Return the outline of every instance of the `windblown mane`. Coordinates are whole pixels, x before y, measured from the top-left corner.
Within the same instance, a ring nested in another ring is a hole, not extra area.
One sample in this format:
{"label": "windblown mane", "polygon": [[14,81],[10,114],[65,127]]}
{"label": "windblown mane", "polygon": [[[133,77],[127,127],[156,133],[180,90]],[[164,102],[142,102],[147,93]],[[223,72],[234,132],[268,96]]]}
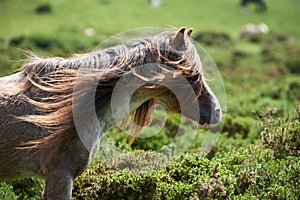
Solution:
{"label": "windblown mane", "polygon": [[[76,131],[73,119],[72,110],[73,106],[77,106],[82,107],[82,116],[86,115],[91,111],[83,105],[73,105],[74,89],[75,84],[80,84],[88,86],[92,83],[97,89],[96,94],[85,87],[75,93],[83,98],[87,95],[95,95],[95,104],[99,107],[110,100],[116,82],[123,76],[127,74],[132,74],[139,76],[138,72],[136,68],[147,63],[156,63],[158,70],[150,77],[145,77],[159,83],[151,87],[152,92],[163,92],[167,90],[158,84],[161,82],[169,80],[166,74],[173,73],[173,78],[180,75],[184,75],[189,81],[193,82],[197,79],[202,78],[202,72],[200,60],[196,50],[189,39],[186,43],[186,52],[190,55],[184,55],[183,53],[173,49],[171,39],[175,33],[167,32],[151,37],[133,41],[104,50],[76,56],[68,59],[60,58],[41,58],[31,54],[29,63],[23,66],[20,70],[28,80],[23,86],[24,97],[27,101],[37,107],[38,111],[35,115],[20,116],[20,119],[34,124],[49,132],[48,136],[24,144],[24,148],[43,150],[50,149],[52,156],[61,149],[64,144],[76,136]],[[137,110],[132,113],[132,117],[136,124],[140,126],[145,126],[149,124],[151,117],[150,108],[156,103],[156,99],[150,99],[141,105]],[[147,86],[143,86],[140,90],[150,91]],[[201,91],[196,91],[198,96]]]}

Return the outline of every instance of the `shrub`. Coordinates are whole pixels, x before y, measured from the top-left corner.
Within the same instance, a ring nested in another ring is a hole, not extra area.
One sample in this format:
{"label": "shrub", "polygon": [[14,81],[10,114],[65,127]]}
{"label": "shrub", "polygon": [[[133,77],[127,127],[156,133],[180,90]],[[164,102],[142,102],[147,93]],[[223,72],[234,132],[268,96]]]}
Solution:
{"label": "shrub", "polygon": [[287,67],[290,72],[296,74],[300,74],[300,58],[298,57],[294,57],[292,58],[288,58],[285,62],[286,67]]}
{"label": "shrub", "polygon": [[228,34],[220,32],[221,33],[215,32],[199,32],[201,33],[196,33],[193,38],[201,44],[203,44],[209,46],[229,46],[232,44],[232,40],[230,36]]}
{"label": "shrub", "polygon": [[37,199],[41,199],[44,186],[44,181],[40,179],[34,178],[22,178],[24,179],[20,179],[14,180],[9,182],[13,188],[14,193],[21,199],[32,199],[30,198]]}
{"label": "shrub", "polygon": [[228,136],[231,137],[235,136],[236,134],[240,134],[244,137],[242,138],[246,138],[250,130],[250,128],[252,124],[251,119],[250,120],[246,118],[242,117],[237,117],[235,118],[229,114],[226,114],[226,116],[225,123],[223,128],[223,132],[228,132]]}
{"label": "shrub", "polygon": [[277,34],[278,33],[274,33],[270,32],[272,33],[263,33],[253,34],[246,37],[246,40],[253,43],[259,43],[267,45],[271,45],[273,44],[280,43],[282,44],[287,43],[290,38],[289,36]]}
{"label": "shrub", "polygon": [[121,157],[109,160],[109,163],[114,163],[115,166],[119,166],[124,160],[132,166],[139,170],[130,170],[130,167],[126,167],[125,170],[117,170],[110,165],[106,166],[99,163],[93,166],[85,173],[77,179],[74,188],[74,198],[111,199],[117,198],[122,199],[249,199],[299,199],[300,195],[299,181],[300,179],[300,159],[299,154],[300,140],[300,122],[298,116],[291,119],[283,119],[278,117],[276,110],[270,109],[260,119],[265,120],[263,130],[260,134],[263,136],[262,143],[228,151],[217,151],[214,156],[209,159],[205,158],[202,154],[184,154],[161,168],[155,170],[145,171],[142,169],[146,164],[157,159],[147,152],[133,152]]}
{"label": "shrub", "polygon": [[10,185],[10,184],[2,182],[0,182],[0,199],[9,199],[7,200],[17,199],[18,196],[14,193],[13,186]]}
{"label": "shrub", "polygon": [[116,170],[121,169],[121,170],[126,169],[134,171],[145,171],[154,169],[158,169],[167,161],[167,157],[163,154],[157,153],[151,151],[135,150],[137,151],[125,153],[121,155],[120,155],[118,159],[109,159],[103,162],[103,164],[111,168]]}
{"label": "shrub", "polygon": [[[131,171],[127,169],[118,171],[98,163],[90,168],[81,176],[76,179],[74,186],[73,197],[76,199],[200,199],[228,199],[245,198],[249,197],[257,199],[272,199],[277,198],[282,199],[286,198],[295,199],[300,196],[299,181],[300,157],[288,156],[278,159],[274,156],[274,152],[270,149],[266,149],[261,145],[257,145],[230,152],[217,153],[215,157],[210,160],[199,154],[185,154],[158,170],[148,171]],[[138,161],[143,163],[143,160]]]}
{"label": "shrub", "polygon": [[269,35],[264,33],[259,33],[261,34],[254,34],[247,37],[247,40],[252,43],[262,43],[267,41],[270,37]]}
{"label": "shrub", "polygon": [[283,95],[282,92],[283,94],[283,89],[282,85],[278,86],[270,87],[269,88],[262,91],[261,93],[261,97],[270,97],[271,99],[278,100],[282,99]]}
{"label": "shrub", "polygon": [[95,47],[95,44],[98,44],[99,41],[89,38],[88,39],[80,37],[80,35],[73,34],[71,38],[68,34],[58,34],[54,35],[50,34],[42,34],[26,36],[17,36],[10,39],[9,42],[10,47],[17,47],[23,50],[29,50],[38,53],[44,53],[49,54],[50,51],[53,56],[58,56],[67,57],[75,53],[79,53],[83,50],[85,52]]}
{"label": "shrub", "polygon": [[52,12],[52,8],[50,4],[41,4],[37,6],[35,10],[35,12],[39,14],[43,14]]}
{"label": "shrub", "polygon": [[262,141],[265,147],[272,149],[274,152],[275,157],[280,158],[282,158],[288,156],[299,156],[300,154],[300,121],[298,120],[289,121],[286,119],[282,119],[280,118],[273,121],[268,121],[268,123],[264,128],[264,129],[261,134],[262,136]]}
{"label": "shrub", "polygon": [[[299,80],[297,81],[291,81],[288,86],[287,95],[287,99],[291,101],[300,101],[300,82]],[[300,69],[300,66],[299,67]]]}

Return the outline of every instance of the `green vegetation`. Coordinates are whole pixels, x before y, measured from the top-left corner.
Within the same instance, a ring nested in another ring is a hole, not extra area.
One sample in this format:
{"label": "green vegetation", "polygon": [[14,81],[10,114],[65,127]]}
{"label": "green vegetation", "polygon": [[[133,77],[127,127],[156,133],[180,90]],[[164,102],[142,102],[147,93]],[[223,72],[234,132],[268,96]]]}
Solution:
{"label": "green vegetation", "polygon": [[[180,127],[180,120],[177,115],[169,114],[166,119],[166,126],[153,137],[137,139],[130,147],[126,141],[125,132],[114,137],[114,129],[107,134],[106,141],[127,152],[122,154],[116,149],[107,149],[101,145],[99,156],[93,161],[92,166],[75,181],[73,195],[74,199],[222,199],[300,199],[300,51],[300,34],[298,9],[300,5],[299,0],[276,1],[266,0],[268,11],[264,13],[255,13],[253,9],[249,14],[241,13],[236,0],[185,1],[177,0],[166,0],[163,7],[154,9],[148,5],[148,1],[134,0],[123,2],[115,0],[89,0],[76,2],[69,0],[45,0],[41,2],[37,0],[2,0],[0,6],[0,77],[10,74],[24,63],[24,50],[29,50],[43,56],[58,56],[67,57],[75,53],[89,52],[108,36],[133,28],[148,27],[194,27],[193,38],[202,45],[216,63],[224,81],[227,98],[225,122],[222,133],[210,153],[206,154],[202,151],[202,141],[206,132],[200,129],[193,139],[189,132],[190,128],[186,122]],[[0,199],[40,199],[44,181],[34,178],[29,178],[0,183]],[[174,160],[166,161],[170,158],[161,152],[173,153],[172,146],[165,146],[173,140],[179,128],[187,133],[179,136],[178,148],[188,140],[194,139],[187,152]],[[239,39],[239,32],[244,24],[249,22],[257,24],[263,22],[269,26],[270,33],[255,35],[243,39]],[[85,36],[83,30],[88,27],[95,28],[96,36]],[[142,134],[152,135],[152,128]]]}

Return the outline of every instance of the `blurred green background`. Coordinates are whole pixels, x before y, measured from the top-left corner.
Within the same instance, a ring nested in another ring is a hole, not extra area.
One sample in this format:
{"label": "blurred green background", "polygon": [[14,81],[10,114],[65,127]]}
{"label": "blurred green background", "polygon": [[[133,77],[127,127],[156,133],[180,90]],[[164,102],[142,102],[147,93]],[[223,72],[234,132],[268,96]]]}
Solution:
{"label": "blurred green background", "polygon": [[[194,153],[201,150],[201,141],[195,141],[191,146],[189,152],[165,167],[150,173],[119,170],[122,159],[139,168],[141,162],[149,163],[150,152],[161,148],[170,142],[179,127],[178,116],[170,114],[167,119],[166,127],[158,134],[149,139],[138,139],[131,146],[127,145],[122,136],[113,138],[113,143],[131,152],[128,157],[115,158],[104,164],[96,159],[91,168],[76,181],[73,194],[75,199],[99,198],[104,199],[200,199],[204,198],[221,199],[299,199],[300,169],[299,149],[300,145],[300,40],[299,12],[300,0],[265,0],[267,11],[257,12],[255,4],[250,4],[245,8],[240,8],[240,0],[165,0],[163,6],[155,8],[150,5],[148,0],[84,0],[80,1],[62,0],[0,0],[0,76],[10,75],[24,63],[24,50],[29,50],[43,56],[58,56],[67,57],[73,54],[90,52],[103,40],[112,35],[135,28],[154,27],[175,29],[182,26],[194,28],[193,39],[202,45],[216,63],[224,81],[227,99],[225,124],[221,135],[212,152],[204,157]],[[0,184],[0,199],[40,199],[43,183],[40,179],[22,179]],[[264,23],[268,26],[269,32],[250,35],[240,39],[241,33],[247,23],[259,24]],[[198,140],[205,133],[200,130]],[[191,171],[199,175],[190,175]],[[113,131],[107,135],[112,135]]]}

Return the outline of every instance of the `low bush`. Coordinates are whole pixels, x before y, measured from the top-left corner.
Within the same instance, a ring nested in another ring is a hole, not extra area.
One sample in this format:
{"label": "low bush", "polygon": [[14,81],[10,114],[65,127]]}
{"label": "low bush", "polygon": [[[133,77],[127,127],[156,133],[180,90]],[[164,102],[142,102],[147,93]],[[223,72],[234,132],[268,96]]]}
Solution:
{"label": "low bush", "polygon": [[228,136],[231,137],[235,136],[236,134],[240,134],[245,138],[247,137],[252,125],[253,121],[251,118],[239,117],[234,117],[229,114],[226,114],[226,116],[225,123],[223,128],[223,132],[228,132]]}
{"label": "low bush", "polygon": [[276,33],[271,32],[269,33],[263,33],[253,34],[246,37],[246,40],[253,43],[258,43],[270,45],[270,44],[281,43],[287,43],[290,38],[289,36]]}
{"label": "low bush", "polygon": [[230,36],[228,34],[221,32],[198,32],[200,33],[196,33],[193,37],[195,40],[201,44],[203,44],[209,46],[219,46],[217,47],[224,46],[229,46],[232,44],[232,40]]}
{"label": "low bush", "polygon": [[36,7],[35,12],[39,14],[51,13],[52,11],[52,6],[50,4],[44,3],[46,4],[41,4]]}
{"label": "low bush", "polygon": [[300,156],[300,122],[299,120],[295,120],[289,121],[288,120],[279,118],[273,121],[268,121],[268,126],[265,127],[261,134],[262,136],[262,141],[265,147],[272,149],[276,158],[282,158],[288,156]]}
{"label": "low bush", "polygon": [[39,200],[37,199],[42,199],[42,192],[44,188],[44,181],[40,179],[34,178],[22,178],[24,179],[19,179],[12,181],[9,182],[11,185],[15,194],[17,195],[19,199],[34,199]]}
{"label": "low bush", "polygon": [[[299,155],[300,139],[300,122],[296,115],[294,119],[284,120],[281,118],[271,118],[274,120],[266,120],[263,125],[262,138],[262,142],[248,147],[234,148],[229,151],[218,151],[209,159],[204,157],[203,154],[191,154],[187,153],[183,154],[178,158],[155,170],[150,170],[146,171],[142,169],[144,163],[150,163],[151,158],[156,159],[151,155],[146,153],[141,151],[137,152],[132,152],[126,155],[126,159],[123,157],[113,159],[108,163],[116,163],[114,166],[105,164],[96,163],[81,176],[76,179],[74,186],[73,197],[79,199],[205,199],[245,199],[249,198],[256,199],[300,199],[300,193],[299,183],[300,177],[300,159]],[[132,166],[137,166],[136,170],[131,170],[130,166],[118,171],[115,167],[120,165],[124,160]],[[273,114],[268,117],[270,119]]]}
{"label": "low bush", "polygon": [[288,69],[291,73],[298,74],[300,74],[300,58],[298,57],[293,57],[295,58],[290,58],[285,61],[285,64]]}
{"label": "low bush", "polygon": [[[299,79],[296,81],[297,80],[289,82],[288,87],[288,89],[286,93],[287,93],[287,98],[288,100],[293,102],[294,101],[299,101],[300,103],[300,81]],[[300,69],[300,66],[299,67]]]}
{"label": "low bush", "polygon": [[0,182],[0,199],[10,200],[11,199],[17,199],[18,196],[14,193],[13,186],[9,184],[4,182]]}
{"label": "low bush", "polygon": [[271,38],[270,37],[269,35],[264,33],[259,33],[261,34],[254,34],[247,37],[247,40],[252,43],[262,43],[267,41]]}
{"label": "low bush", "polygon": [[32,199],[37,200],[42,199],[42,192],[44,188],[44,181],[40,179],[34,178],[22,178],[24,179],[19,179],[7,182],[0,182],[0,199],[6,200],[23,199]]}
{"label": "low bush", "polygon": [[[75,199],[194,199],[204,198],[213,199],[231,199],[250,196],[261,199],[268,199],[281,198],[296,199],[300,196],[299,181],[300,157],[287,156],[281,159],[275,159],[272,149],[264,149],[263,146],[251,146],[234,152],[220,153],[210,160],[198,154],[184,154],[180,157],[166,166],[158,170],[145,172],[141,171],[139,172],[127,170],[115,170],[111,168],[107,168],[102,164],[98,163],[90,168],[81,176],[75,180],[73,195]],[[143,160],[138,161],[143,163]]]}
{"label": "low bush", "polygon": [[25,36],[18,36],[11,38],[9,42],[9,46],[13,48],[18,48],[24,50],[28,50],[39,53],[44,53],[48,54],[50,51],[52,54],[52,56],[58,56],[67,57],[75,53],[86,52],[91,51],[100,41],[91,38],[85,39],[81,37],[75,33],[71,38],[68,34],[59,34],[55,36],[46,34],[35,35]]}

